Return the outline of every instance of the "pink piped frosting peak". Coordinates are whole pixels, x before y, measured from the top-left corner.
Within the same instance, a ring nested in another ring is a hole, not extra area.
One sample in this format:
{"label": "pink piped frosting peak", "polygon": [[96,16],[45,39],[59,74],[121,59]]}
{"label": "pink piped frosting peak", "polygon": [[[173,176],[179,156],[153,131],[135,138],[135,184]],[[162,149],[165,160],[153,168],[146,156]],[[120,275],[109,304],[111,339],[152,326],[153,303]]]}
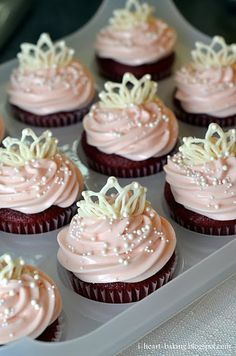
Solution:
{"label": "pink piped frosting peak", "polygon": [[197,213],[215,220],[224,221],[236,219],[236,130],[232,129],[225,133],[217,124],[211,124],[206,135],[205,139],[186,138],[184,144],[180,148],[180,152],[168,159],[168,163],[164,168],[166,175],[166,180],[170,185],[175,200],[186,208]]}
{"label": "pink piped frosting peak", "polygon": [[[3,141],[4,148],[0,148],[0,208],[7,208],[28,214],[39,213],[54,205],[61,207],[68,207],[76,201],[83,188],[83,178],[79,170],[76,165],[57,149],[57,142],[48,131],[44,132],[39,138],[29,128],[22,131],[22,137],[19,141],[15,139],[7,138]],[[30,145],[26,139],[33,139]]]}
{"label": "pink piped frosting peak", "polygon": [[[63,229],[58,236],[59,249],[58,254],[58,260],[67,270],[71,271],[83,281],[95,283],[120,282],[135,282],[145,280],[159,271],[170,259],[175,249],[176,241],[175,233],[169,222],[158,214],[146,200],[146,189],[134,182],[124,188],[120,187],[114,177],[110,177],[102,190],[95,195],[98,199],[96,203],[91,202],[89,197],[93,196],[93,192],[83,193],[85,200],[80,202],[78,213],[72,220],[70,226]],[[108,196],[107,192],[112,186],[116,188],[118,194]]]}
{"label": "pink piped frosting peak", "polygon": [[19,62],[19,67],[12,72],[8,89],[9,102],[29,112],[39,115],[45,115],[63,111],[67,112],[86,107],[93,99],[95,95],[95,84],[92,75],[88,69],[77,60],[73,59],[74,51],[66,47],[63,41],[53,44],[50,38],[47,34],[42,34],[37,44],[33,45],[26,43],[21,46],[22,52],[18,54]]}
{"label": "pink piped frosting peak", "polygon": [[163,21],[154,17],[153,14],[153,9],[146,3],[140,4],[138,0],[128,0],[124,9],[119,9],[114,12],[113,17],[109,20],[110,24],[98,33],[95,46],[98,56],[105,58],[109,58],[128,65],[135,66],[157,61],[169,55],[174,49],[176,41],[176,32]]}
{"label": "pink piped frosting peak", "polygon": [[23,337],[28,336],[35,339],[43,333],[45,329],[55,321],[60,315],[62,307],[62,303],[60,294],[52,279],[36,267],[25,264],[22,259],[13,260],[10,256],[6,254],[0,257],[0,345],[4,345]]}
{"label": "pink piped frosting peak", "polygon": [[216,35],[209,46],[199,43],[196,44],[196,49],[192,53],[193,61],[180,69],[176,74],[176,82],[177,90],[175,96],[180,101],[183,108],[186,112],[195,113],[203,113],[221,118],[236,114],[236,72],[235,68],[236,58],[236,45],[227,46],[224,40]]}
{"label": "pink piped frosting peak", "polygon": [[83,123],[87,138],[89,144],[96,147],[102,152],[109,154],[116,154],[134,161],[139,161],[154,157],[159,157],[167,154],[173,149],[176,144],[178,136],[178,124],[174,115],[156,95],[157,88],[156,83],[152,82],[149,75],[144,76],[141,80],[137,80],[132,74],[126,73],[121,84],[109,82],[105,84],[105,91],[99,94],[101,100],[91,108],[90,113],[85,116]]}

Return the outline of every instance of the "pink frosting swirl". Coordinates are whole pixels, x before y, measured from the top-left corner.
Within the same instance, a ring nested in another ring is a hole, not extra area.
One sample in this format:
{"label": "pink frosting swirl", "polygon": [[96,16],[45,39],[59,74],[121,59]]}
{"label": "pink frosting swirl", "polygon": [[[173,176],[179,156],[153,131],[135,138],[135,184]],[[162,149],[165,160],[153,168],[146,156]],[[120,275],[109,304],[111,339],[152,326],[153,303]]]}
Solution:
{"label": "pink frosting swirl", "polygon": [[58,253],[58,260],[66,269],[71,271],[82,280],[87,282],[98,283],[115,282],[119,281],[126,282],[135,282],[145,280],[159,271],[168,261],[172,255],[175,249],[176,241],[175,233],[172,227],[168,221],[159,215],[151,208],[147,208],[143,214],[127,218],[114,220],[93,218],[81,218],[77,214],[72,220],[70,226],[63,229],[58,236],[58,242],[60,246]]}
{"label": "pink frosting swirl", "polygon": [[233,115],[236,113],[236,71],[231,67],[223,67],[199,69],[195,69],[192,65],[188,65],[177,72],[176,77],[177,90],[176,97],[181,103],[184,110],[191,113],[203,113],[217,117],[225,117]]}
{"label": "pink frosting swirl", "polygon": [[95,95],[95,85],[91,74],[88,69],[83,66],[77,61],[73,61],[67,66],[59,68],[53,68],[38,70],[34,72],[22,71],[16,69],[12,74],[10,80],[10,85],[8,89],[9,99],[10,103],[34,114],[43,115],[64,111],[70,111],[82,108],[89,104],[93,99]]}
{"label": "pink frosting swirl", "polygon": [[110,58],[122,63],[134,66],[157,61],[169,55],[174,49],[176,41],[176,32],[164,22],[158,19],[154,19],[150,21],[129,29],[117,29],[112,26],[108,26],[100,31],[97,37],[95,46],[98,56],[105,58]]}
{"label": "pink frosting swirl", "polygon": [[170,184],[173,195],[176,201],[181,204],[186,208],[197,213],[213,219],[222,221],[227,220],[232,220],[236,219],[236,157],[231,157],[219,159],[200,165],[188,167],[178,162],[178,157],[176,154],[174,157],[169,159],[167,164],[164,168],[166,175],[166,181]]}
{"label": "pink frosting swirl", "polygon": [[177,121],[173,113],[157,98],[155,101],[141,105],[133,105],[124,109],[118,109],[102,108],[99,103],[94,106],[88,115],[84,119],[83,124],[87,135],[87,139],[89,144],[96,147],[101,151],[108,154],[116,154],[134,161],[139,161],[147,159],[151,157],[160,157],[170,152],[174,147],[176,143],[178,135],[178,126]]}
{"label": "pink frosting swirl", "polygon": [[0,280],[0,344],[6,344],[25,336],[29,336],[32,338],[36,338],[42,334],[45,329],[57,319],[61,311],[61,298],[58,290],[53,281],[45,274],[32,266],[26,266],[32,273],[23,273],[20,280],[13,279],[6,282]]}
{"label": "pink frosting swirl", "polygon": [[0,144],[1,142],[4,137],[5,131],[5,127],[3,119],[0,117]]}
{"label": "pink frosting swirl", "polygon": [[65,156],[57,153],[54,158],[48,159],[41,159],[33,161],[30,161],[24,166],[17,168],[10,166],[4,166],[0,167],[0,208],[8,208],[28,214],[41,212],[54,205],[61,207],[68,207],[74,203],[83,188],[83,178],[78,168]]}

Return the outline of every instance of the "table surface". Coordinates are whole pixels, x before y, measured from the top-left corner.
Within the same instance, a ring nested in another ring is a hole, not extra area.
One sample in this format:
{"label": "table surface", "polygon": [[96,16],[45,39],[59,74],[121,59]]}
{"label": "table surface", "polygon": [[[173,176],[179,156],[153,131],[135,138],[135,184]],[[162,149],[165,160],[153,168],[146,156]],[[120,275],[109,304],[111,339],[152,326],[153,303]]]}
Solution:
{"label": "table surface", "polygon": [[[236,355],[236,340],[235,336],[236,322],[232,315],[235,315],[236,307],[236,275],[234,275],[216,289],[205,296],[159,328],[155,330],[124,351],[119,355],[126,356],[152,355],[175,356],[194,355],[227,356]],[[54,40],[67,35],[75,31],[86,23],[100,5],[101,0],[86,1],[82,0],[33,0],[30,10],[0,52],[0,63],[15,57],[21,43],[26,41],[35,43],[42,32],[49,32]],[[236,5],[234,0],[190,0],[174,0],[177,6],[190,23],[202,31],[210,35],[218,34],[224,36],[227,42],[236,42]]]}

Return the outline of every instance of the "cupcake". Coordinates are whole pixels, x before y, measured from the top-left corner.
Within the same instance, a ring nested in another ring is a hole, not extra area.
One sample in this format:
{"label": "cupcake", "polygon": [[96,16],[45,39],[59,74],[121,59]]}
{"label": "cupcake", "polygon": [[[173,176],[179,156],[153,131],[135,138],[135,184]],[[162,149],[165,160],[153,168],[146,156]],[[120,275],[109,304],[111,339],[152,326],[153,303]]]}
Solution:
{"label": "cupcake", "polygon": [[0,147],[0,230],[7,232],[19,234],[36,234],[53,230],[65,225],[69,223],[76,210],[76,202],[83,187],[83,179],[79,170],[72,161],[59,151],[57,146],[58,142],[52,135],[50,131],[43,132],[41,136],[37,136],[32,130],[27,128],[23,130],[21,138],[17,139],[8,137],[3,140],[3,147]]}
{"label": "cupcake", "polygon": [[97,35],[95,47],[98,66],[101,74],[111,80],[117,81],[121,81],[124,73],[130,72],[140,79],[145,73],[151,73],[153,80],[159,80],[170,75],[171,69],[175,56],[174,52],[176,41],[176,32],[167,24],[153,15],[154,9],[146,3],[139,4],[139,0],[127,0],[125,8],[119,9],[114,11],[113,16],[109,21],[109,25],[101,30]]}
{"label": "cupcake", "polygon": [[88,110],[95,97],[95,89],[93,77],[87,68],[74,58],[74,51],[66,46],[64,40],[53,44],[48,34],[43,33],[40,37],[36,45],[25,43],[21,45],[21,51],[18,55],[19,64],[18,68],[13,71],[10,78],[10,84],[8,89],[9,103],[15,117],[21,121],[30,125],[38,126],[51,127],[63,126],[73,124],[81,120]]}
{"label": "cupcake", "polygon": [[26,336],[36,339],[47,341],[57,341],[61,334],[61,327],[59,317],[61,312],[62,304],[60,293],[51,278],[34,266],[26,265],[22,259],[12,259],[10,255],[5,254],[0,257],[0,345],[4,345]]}
{"label": "cupcake", "polygon": [[78,212],[72,220],[70,226],[61,230],[58,236],[58,242],[60,246],[58,253],[58,260],[66,271],[70,285],[75,292],[87,298],[97,301],[108,303],[125,303],[134,302],[142,299],[159,288],[171,279],[176,266],[177,259],[175,253],[176,239],[174,230],[168,221],[157,213],[146,199],[146,188],[134,182],[122,188],[115,177],[110,177],[99,193],[88,191],[82,193],[85,199],[78,203]]}
{"label": "cupcake", "polygon": [[176,84],[177,88],[174,95],[175,111],[177,118],[185,122],[195,125],[207,127],[211,123],[217,123],[223,127],[236,125],[236,45],[227,45],[222,37],[215,36],[209,46],[199,42],[196,43],[196,48],[192,52],[192,62],[186,65],[179,70],[176,75]]}
{"label": "cupcake", "polygon": [[5,132],[5,127],[3,119],[0,117],[0,146],[3,138],[4,138]]}
{"label": "cupcake", "polygon": [[178,126],[177,121],[174,115],[163,103],[156,95],[157,87],[157,83],[152,81],[150,75],[145,75],[139,80],[135,78],[132,74],[126,73],[123,77],[121,84],[109,82],[105,83],[105,90],[99,94],[100,101],[93,105],[88,115],[86,115],[83,122],[84,128],[84,132],[82,136],[82,146],[86,156],[89,166],[99,172],[108,175],[114,175],[118,177],[138,177],[150,175],[161,171],[167,159],[167,155],[173,152],[176,148],[178,136]]}
{"label": "cupcake", "polygon": [[210,124],[204,139],[189,137],[183,139],[183,145],[179,148],[179,152],[172,157],[168,159],[168,163],[164,168],[166,175],[165,196],[172,218],[178,223],[186,228],[203,234],[218,235],[232,235],[236,233],[236,129],[231,129],[225,133],[216,123]]}

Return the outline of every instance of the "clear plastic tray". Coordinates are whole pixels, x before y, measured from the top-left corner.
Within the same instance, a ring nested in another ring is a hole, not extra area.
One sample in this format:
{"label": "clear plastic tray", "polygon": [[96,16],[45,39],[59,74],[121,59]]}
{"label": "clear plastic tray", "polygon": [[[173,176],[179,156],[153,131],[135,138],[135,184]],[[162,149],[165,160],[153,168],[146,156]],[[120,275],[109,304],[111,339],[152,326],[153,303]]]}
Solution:
{"label": "clear plastic tray", "polygon": [[[31,262],[42,267],[55,281],[61,290],[63,301],[63,324],[64,328],[63,339],[60,343],[47,343],[35,341],[27,337],[4,347],[0,348],[0,355],[15,356],[33,354],[37,356],[42,354],[51,356],[78,355],[112,355],[123,349],[176,314],[223,280],[236,270],[236,261],[235,257],[236,245],[235,236],[227,237],[208,237],[187,230],[174,223],[168,215],[163,198],[164,173],[139,179],[140,183],[148,187],[148,195],[153,205],[162,215],[167,216],[175,228],[178,240],[178,252],[179,258],[178,267],[173,280],[141,301],[136,303],[125,305],[108,305],[88,300],[79,296],[67,287],[57,263],[56,255],[58,247],[56,240],[57,231],[42,235],[40,239],[29,236],[18,236],[0,233],[0,253],[13,251],[15,255],[21,255],[27,262]],[[93,47],[95,35],[100,28],[105,25],[113,10],[124,5],[125,0],[105,0],[96,14],[86,26],[66,39],[69,45],[75,48],[79,58],[92,69],[96,77],[98,89],[102,87],[103,81],[96,73]],[[176,29],[178,34],[177,58],[175,66],[177,68],[188,59],[190,49],[196,40],[209,40],[206,36],[191,27],[181,15],[170,0],[148,0],[156,9],[156,14],[164,19]],[[9,114],[6,103],[6,86],[11,70],[16,65],[16,61],[12,61],[0,66],[0,111],[5,120],[7,133],[13,136],[18,135],[24,125],[14,120]],[[57,128],[52,130],[54,135],[58,137],[63,148],[73,156],[78,143],[82,128],[81,123],[64,128]],[[89,188],[97,189],[104,184],[106,177],[88,170],[83,163],[83,157],[81,154],[79,164],[86,178],[86,184]],[[171,108],[171,98],[174,86],[173,77],[159,83],[159,95]],[[180,122],[180,130],[181,136],[190,135],[203,135],[204,130]],[[122,184],[127,183],[128,179],[122,179]]]}

